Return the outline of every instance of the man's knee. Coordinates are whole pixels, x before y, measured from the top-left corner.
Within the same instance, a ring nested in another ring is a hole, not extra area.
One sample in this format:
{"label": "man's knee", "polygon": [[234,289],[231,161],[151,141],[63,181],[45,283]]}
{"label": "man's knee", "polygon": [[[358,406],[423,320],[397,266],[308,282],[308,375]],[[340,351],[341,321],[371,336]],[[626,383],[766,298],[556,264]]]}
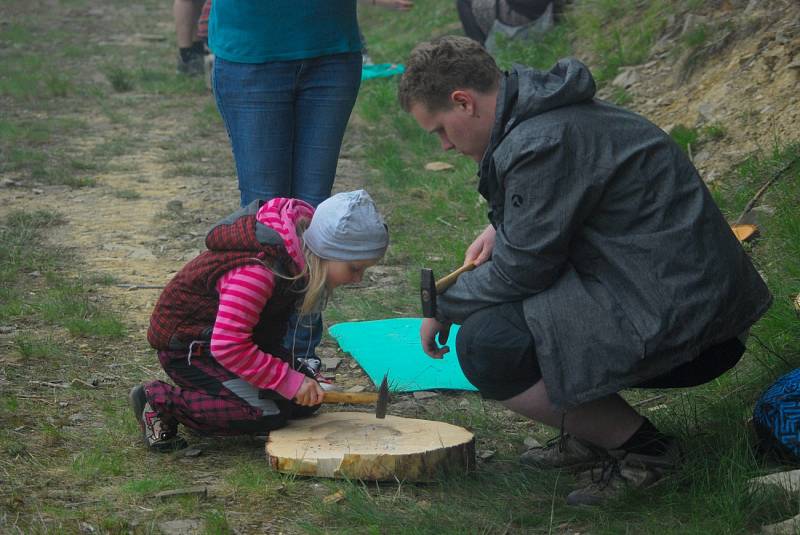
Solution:
{"label": "man's knee", "polygon": [[531,387],[542,377],[536,358],[533,339],[524,318],[521,303],[508,303],[483,309],[468,317],[459,330],[456,340],[456,349],[461,367],[466,376],[485,398],[503,400],[512,397]]}

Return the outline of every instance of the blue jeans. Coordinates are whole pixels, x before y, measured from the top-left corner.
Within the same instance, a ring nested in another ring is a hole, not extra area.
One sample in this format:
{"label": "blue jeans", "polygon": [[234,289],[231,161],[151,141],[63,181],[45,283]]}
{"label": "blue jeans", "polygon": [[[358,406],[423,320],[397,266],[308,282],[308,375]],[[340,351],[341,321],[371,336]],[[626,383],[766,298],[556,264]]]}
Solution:
{"label": "blue jeans", "polygon": [[213,85],[217,106],[227,129],[236,165],[242,207],[257,199],[280,197],[299,198],[315,206],[330,196],[344,132],[360,86],[362,61],[360,53],[346,53],[292,61],[281,61],[253,64],[230,62],[217,57],[214,63]]}
{"label": "blue jeans", "polygon": [[[238,177],[241,207],[255,200],[279,197],[298,198],[316,206],[330,196],[344,132],[360,86],[362,61],[360,52],[291,61],[282,61],[253,64],[232,62],[215,58],[212,84],[218,109],[224,121],[231,143]],[[289,321],[289,329],[283,344],[299,358],[314,356],[322,335],[322,318],[320,314],[303,317],[293,314]]]}

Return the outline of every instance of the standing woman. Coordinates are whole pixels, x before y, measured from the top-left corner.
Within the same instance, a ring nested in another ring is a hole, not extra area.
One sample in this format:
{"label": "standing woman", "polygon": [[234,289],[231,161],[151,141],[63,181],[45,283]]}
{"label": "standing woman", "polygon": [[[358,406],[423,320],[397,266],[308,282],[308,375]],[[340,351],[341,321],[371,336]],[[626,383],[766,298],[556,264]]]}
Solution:
{"label": "standing woman", "polygon": [[[330,196],[344,132],[360,86],[362,62],[356,0],[214,0],[209,23],[209,47],[215,56],[212,85],[217,105],[230,139],[238,177],[241,205],[245,206],[255,200],[280,197],[301,199],[315,207]],[[321,337],[322,319],[318,315],[306,318],[294,317],[285,344],[296,357],[312,359],[311,365],[319,362],[314,353]],[[368,2],[403,11],[413,5],[406,0],[380,0]]]}
{"label": "standing woman", "polygon": [[215,56],[213,87],[218,107],[230,137],[238,176],[241,206],[245,206],[254,200],[281,197],[299,198],[315,206],[330,196],[343,134],[359,88],[361,71],[361,50],[355,0],[219,0],[214,2],[209,23],[209,45]]}

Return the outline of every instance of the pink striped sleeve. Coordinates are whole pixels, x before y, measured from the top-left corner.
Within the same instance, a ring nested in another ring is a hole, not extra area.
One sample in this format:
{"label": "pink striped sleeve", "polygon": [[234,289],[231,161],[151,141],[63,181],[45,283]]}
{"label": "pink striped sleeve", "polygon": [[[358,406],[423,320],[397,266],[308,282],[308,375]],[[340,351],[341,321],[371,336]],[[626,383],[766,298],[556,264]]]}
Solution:
{"label": "pink striped sleeve", "polygon": [[221,365],[258,388],[275,390],[285,398],[292,399],[303,382],[304,375],[292,369],[287,363],[276,357],[259,349],[253,340],[253,331],[259,320],[260,314],[272,294],[274,286],[274,274],[262,265],[254,264],[233,269],[218,280],[219,305],[211,341],[211,352]]}

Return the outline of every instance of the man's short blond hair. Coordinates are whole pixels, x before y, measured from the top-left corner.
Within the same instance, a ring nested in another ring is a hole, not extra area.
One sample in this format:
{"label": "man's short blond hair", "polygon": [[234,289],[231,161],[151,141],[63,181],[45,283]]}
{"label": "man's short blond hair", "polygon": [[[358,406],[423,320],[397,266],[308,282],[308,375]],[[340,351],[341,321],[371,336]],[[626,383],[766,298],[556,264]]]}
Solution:
{"label": "man's short blond hair", "polygon": [[494,60],[484,47],[472,39],[456,36],[445,36],[426,42],[420,43],[413,49],[407,62],[405,71],[399,83],[398,96],[401,107],[408,112],[415,103],[423,104],[431,113],[451,108],[449,97],[454,90],[470,89],[483,93],[488,93],[497,88],[501,73]]}

